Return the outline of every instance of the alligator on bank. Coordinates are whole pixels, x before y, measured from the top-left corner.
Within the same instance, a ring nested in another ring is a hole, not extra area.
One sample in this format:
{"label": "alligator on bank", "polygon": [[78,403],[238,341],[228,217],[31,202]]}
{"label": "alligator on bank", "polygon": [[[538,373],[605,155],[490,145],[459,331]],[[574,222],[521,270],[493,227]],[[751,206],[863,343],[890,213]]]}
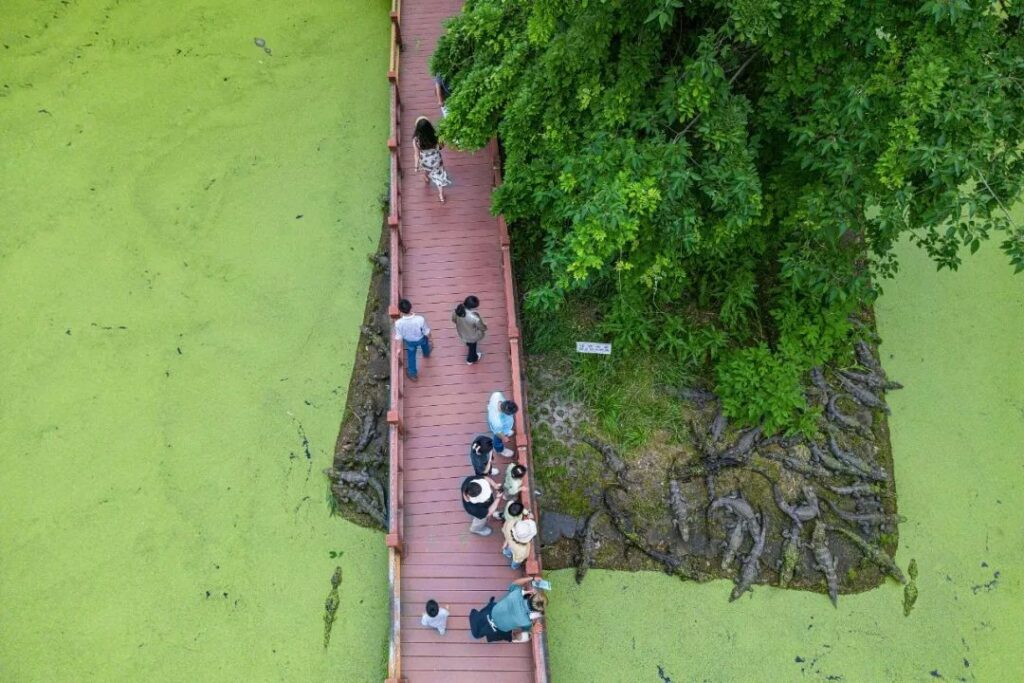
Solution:
{"label": "alligator on bank", "polygon": [[[659,567],[682,577],[733,576],[741,595],[747,591],[744,580],[819,591],[823,583],[831,598],[877,585],[886,574],[897,574],[872,548],[891,558],[897,539],[897,515],[884,409],[862,405],[853,395],[853,383],[882,399],[884,390],[898,386],[873,367],[860,363],[851,367],[821,367],[811,373],[806,396],[820,410],[815,434],[765,434],[760,428],[729,425],[717,396],[704,389],[674,390],[686,412],[679,422],[690,427],[688,445],[672,452],[660,479],[647,461],[655,455],[636,453],[601,435],[593,442],[598,454],[592,460],[599,483],[580,484],[575,494],[592,503],[583,513],[575,508],[573,514],[587,518],[597,510],[608,510],[609,518],[594,517],[594,527],[605,539],[594,566],[637,569]],[[577,566],[586,554],[580,546],[582,535],[542,545],[546,567]],[[576,482],[575,475],[557,488],[546,509],[559,510],[557,500]],[[613,484],[618,491],[613,498],[591,496],[593,488]],[[662,489],[660,518],[650,491]],[[759,563],[749,565],[750,551],[759,549]],[[544,468],[543,452],[538,444],[538,467]],[[579,448],[569,451],[579,467]],[[763,549],[757,542],[763,529],[765,536]],[[692,514],[702,506],[706,515]]]}

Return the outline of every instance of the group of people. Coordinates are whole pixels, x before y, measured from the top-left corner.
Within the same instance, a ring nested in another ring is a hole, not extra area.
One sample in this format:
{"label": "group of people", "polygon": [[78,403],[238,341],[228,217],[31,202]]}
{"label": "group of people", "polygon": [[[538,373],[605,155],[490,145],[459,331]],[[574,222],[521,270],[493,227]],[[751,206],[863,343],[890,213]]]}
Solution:
{"label": "group of people", "polygon": [[[493,532],[492,523],[500,523],[504,540],[501,551],[512,569],[520,569],[533,551],[533,543],[538,531],[536,519],[520,499],[527,472],[525,464],[517,462],[514,449],[509,447],[516,435],[515,417],[519,406],[498,390],[490,395],[486,408],[488,431],[476,435],[469,446],[469,459],[473,474],[464,479],[460,488],[463,507],[470,517],[469,532],[481,536],[490,536]],[[546,605],[546,595],[533,579],[527,577],[513,582],[501,600],[492,599],[483,608],[471,611],[469,617],[471,632],[475,638],[484,638],[488,641],[527,642],[532,624],[543,616]],[[399,303],[400,317],[395,323],[395,338],[405,344],[407,377],[414,382],[418,380],[417,356],[429,357],[432,349],[431,330],[425,318],[414,312],[411,302],[403,298]],[[487,326],[478,311],[479,299],[471,295],[453,309],[451,318],[460,339],[467,347],[466,364],[473,365],[483,357],[477,346],[486,336]],[[448,610],[431,599],[421,620],[423,625],[445,633]],[[503,472],[496,464],[496,458],[508,459]]]}

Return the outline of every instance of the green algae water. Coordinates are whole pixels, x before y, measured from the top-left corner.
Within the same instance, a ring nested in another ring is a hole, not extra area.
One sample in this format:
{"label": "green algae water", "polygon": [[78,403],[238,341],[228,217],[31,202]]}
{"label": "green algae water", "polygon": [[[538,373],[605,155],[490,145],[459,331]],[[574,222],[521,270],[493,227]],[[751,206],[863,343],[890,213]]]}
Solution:
{"label": "green algae water", "polygon": [[[386,558],[382,537],[329,517],[323,469],[330,465],[369,279],[368,253],[375,249],[386,177],[388,4],[381,0],[314,0],[305,3],[7,0],[0,5],[0,484],[0,681],[381,680],[387,653]],[[330,647],[324,650],[324,602],[337,564],[345,572]]]}
{"label": "green algae water", "polygon": [[889,374],[907,387],[890,395],[892,440],[900,513],[908,518],[901,526],[897,562],[904,568],[916,558],[920,596],[909,618],[903,615],[903,589],[893,582],[858,596],[841,596],[836,610],[823,595],[756,587],[752,596],[728,604],[729,582],[695,585],[652,573],[636,574],[592,570],[579,588],[568,571],[553,572],[554,591],[548,628],[553,680],[559,683],[651,681],[960,681],[1011,682],[1024,680],[1024,507],[1024,277],[1015,276],[993,242],[953,273],[937,272],[924,253],[906,245],[901,249],[902,271],[876,308],[883,360]]}

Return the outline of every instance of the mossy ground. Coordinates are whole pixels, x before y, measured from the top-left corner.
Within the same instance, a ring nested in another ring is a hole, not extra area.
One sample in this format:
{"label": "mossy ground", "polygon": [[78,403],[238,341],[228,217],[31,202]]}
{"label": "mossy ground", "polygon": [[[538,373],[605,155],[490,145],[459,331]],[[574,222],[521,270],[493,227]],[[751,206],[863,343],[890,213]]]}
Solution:
{"label": "mossy ground", "polygon": [[[677,396],[679,386],[706,385],[705,381],[674,368],[659,354],[637,354],[624,357],[589,356],[566,352],[571,339],[589,339],[593,334],[586,312],[576,308],[564,314],[563,325],[544,325],[562,331],[543,340],[547,352],[531,354],[527,361],[535,464],[544,508],[583,518],[602,507],[602,490],[618,481],[598,452],[580,439],[591,435],[616,446],[629,471],[624,495],[619,496],[647,544],[654,549],[687,557],[689,568],[703,579],[735,576],[737,567],[722,569],[720,558],[727,530],[719,520],[705,518],[708,496],[703,477],[682,483],[683,496],[692,505],[690,542],[684,544],[677,533],[668,504],[669,479],[681,479],[680,473],[702,457],[694,441],[693,425],[702,431],[714,419],[715,403],[702,408]],[[777,582],[783,532],[792,522],[777,508],[771,487],[762,475],[746,467],[725,469],[716,478],[716,496],[737,490],[768,519],[769,532],[760,581]],[[662,564],[625,543],[605,517],[597,517],[600,542],[595,567],[634,570],[665,570]],[[885,576],[846,541],[832,537],[829,542],[842,567],[841,592],[856,592],[877,586]],[[860,420],[871,423],[873,445],[854,435],[843,435],[849,445],[864,448],[874,447],[876,462],[891,474],[892,464],[887,425],[882,412],[860,409]],[[800,479],[764,453],[778,447],[766,446],[754,457],[752,465],[778,484],[789,501],[799,498]],[[543,547],[545,566],[552,568],[569,567],[578,563],[578,542],[566,538]],[[805,552],[791,588],[825,590],[823,579]],[[895,487],[890,483],[879,486],[886,512],[896,513]],[[893,527],[876,539],[891,556],[895,551],[899,533]],[[730,425],[720,443],[733,442],[742,429]],[[846,501],[825,491],[825,496],[842,505]],[[842,408],[854,412],[857,405],[842,403]],[[850,483],[837,476],[835,484]]]}

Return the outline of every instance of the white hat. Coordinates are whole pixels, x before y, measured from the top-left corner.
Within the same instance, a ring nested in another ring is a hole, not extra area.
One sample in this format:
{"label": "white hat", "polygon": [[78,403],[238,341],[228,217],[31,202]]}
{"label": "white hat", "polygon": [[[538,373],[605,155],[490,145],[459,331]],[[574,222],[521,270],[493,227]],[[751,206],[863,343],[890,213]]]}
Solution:
{"label": "white hat", "polygon": [[481,492],[478,496],[469,498],[469,502],[474,503],[483,503],[489,500],[492,495],[492,489],[488,480],[484,478],[473,479],[473,481],[479,484],[481,488]]}
{"label": "white hat", "polygon": [[522,544],[530,542],[537,535],[537,526],[535,521],[531,519],[524,519],[516,522],[512,527],[511,534],[514,540]]}

